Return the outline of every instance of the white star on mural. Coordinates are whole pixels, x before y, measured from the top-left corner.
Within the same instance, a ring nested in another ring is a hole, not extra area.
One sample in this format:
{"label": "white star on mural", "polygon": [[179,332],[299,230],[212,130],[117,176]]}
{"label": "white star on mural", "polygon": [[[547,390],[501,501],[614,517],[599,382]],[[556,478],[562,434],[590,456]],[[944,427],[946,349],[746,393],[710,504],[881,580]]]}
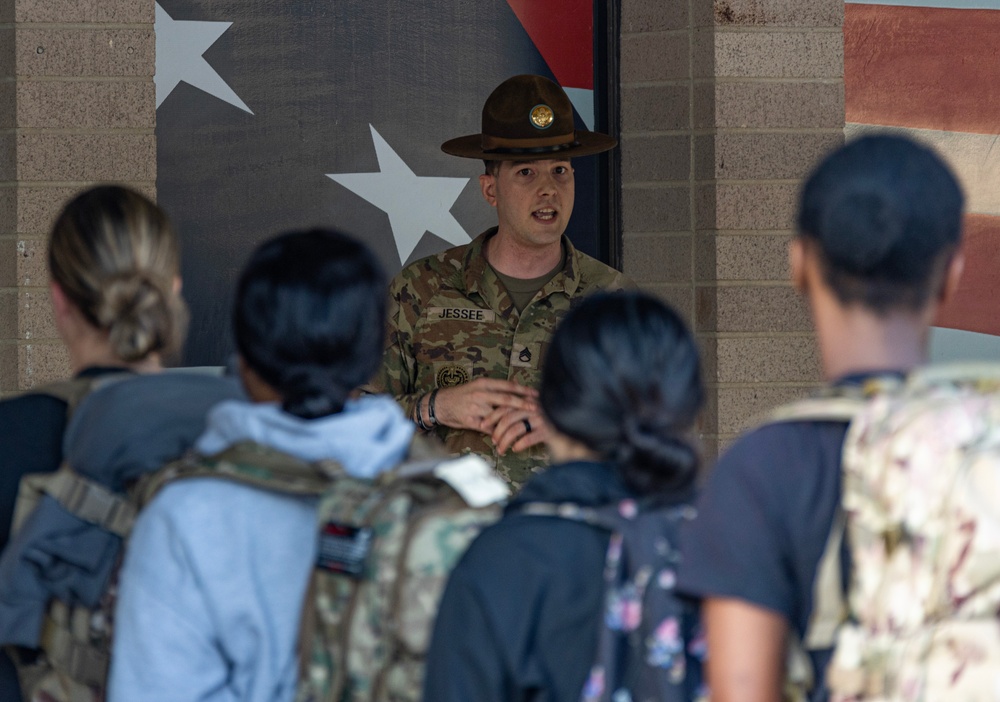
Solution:
{"label": "white star on mural", "polygon": [[253,114],[250,109],[202,56],[232,24],[231,22],[179,21],[172,19],[157,2],[155,9],[156,59],[155,76],[157,109],[179,83],[183,81],[247,112]]}
{"label": "white star on mural", "polygon": [[369,124],[381,172],[374,173],[327,174],[327,176],[385,212],[388,216],[401,263],[405,263],[426,231],[456,245],[467,243],[471,238],[449,211],[468,182],[468,178],[417,176],[378,133],[373,126]]}

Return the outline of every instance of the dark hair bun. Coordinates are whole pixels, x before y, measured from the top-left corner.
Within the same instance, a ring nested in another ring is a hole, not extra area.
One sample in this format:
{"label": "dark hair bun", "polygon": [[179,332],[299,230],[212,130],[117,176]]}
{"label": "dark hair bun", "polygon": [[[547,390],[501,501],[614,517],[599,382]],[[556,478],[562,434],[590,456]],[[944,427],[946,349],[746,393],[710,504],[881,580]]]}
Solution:
{"label": "dark hair bun", "polygon": [[[630,466],[629,481],[641,494],[659,490],[684,488],[688,478],[695,473],[699,462],[699,456],[688,439],[679,437],[672,426],[656,426],[637,421],[632,417],[626,417],[622,424],[622,440],[616,448],[614,457],[619,466]],[[670,466],[671,470],[664,472],[663,466]]]}
{"label": "dark hair bun", "polygon": [[306,366],[299,368],[289,368],[284,378],[282,393],[284,398],[283,407],[287,412],[300,417],[310,419],[329,415],[338,412],[343,406],[352,387],[344,386],[344,381],[333,367]]}
{"label": "dark hair bun", "polygon": [[843,304],[859,302],[880,313],[893,308],[920,309],[933,293],[948,256],[957,248],[961,236],[963,195],[957,181],[946,164],[933,151],[909,139],[886,133],[859,138],[828,155],[808,178],[803,186],[798,221],[800,235],[817,243],[826,281]]}
{"label": "dark hair bun", "polygon": [[690,433],[704,398],[697,348],[694,339],[678,315],[658,299],[646,293],[633,291],[591,296],[569,313],[556,330],[545,361],[540,396],[543,411],[557,431],[579,441],[605,458],[615,462],[627,483],[641,493],[676,490],[689,486],[695,478],[699,458],[691,443]]}
{"label": "dark hair bun", "polygon": [[363,243],[336,231],[319,229],[286,234],[265,242],[252,255],[239,279],[234,312],[236,345],[246,364],[283,397],[283,408],[291,414],[310,419],[340,412],[351,390],[371,379],[381,360],[385,326],[386,280],[377,258]]}
{"label": "dark hair bun", "polygon": [[890,188],[878,183],[850,182],[831,193],[819,215],[822,231],[839,233],[824,239],[824,251],[831,263],[856,276],[868,276],[893,263],[891,256],[895,248],[905,244],[907,213],[897,200],[898,196]]}

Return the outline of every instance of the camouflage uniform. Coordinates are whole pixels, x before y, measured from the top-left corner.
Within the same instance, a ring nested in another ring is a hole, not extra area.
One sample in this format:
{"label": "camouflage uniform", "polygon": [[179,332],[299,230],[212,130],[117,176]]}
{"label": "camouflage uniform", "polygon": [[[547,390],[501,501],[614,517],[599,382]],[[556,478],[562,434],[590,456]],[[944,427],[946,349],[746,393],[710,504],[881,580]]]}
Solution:
{"label": "camouflage uniform", "polygon": [[[430,390],[455,386],[482,376],[510,380],[529,387],[538,387],[542,362],[553,330],[570,307],[587,295],[602,289],[615,290],[633,286],[627,276],[576,250],[565,236],[566,267],[547,283],[520,314],[483,254],[484,242],[498,230],[492,227],[470,243],[412,263],[395,278],[390,288],[389,328],[381,375],[375,382],[376,389],[393,394],[412,418],[417,400]],[[439,426],[434,430],[452,452],[475,452],[496,466],[498,474],[517,488],[547,460],[543,445],[498,457],[488,434]]]}

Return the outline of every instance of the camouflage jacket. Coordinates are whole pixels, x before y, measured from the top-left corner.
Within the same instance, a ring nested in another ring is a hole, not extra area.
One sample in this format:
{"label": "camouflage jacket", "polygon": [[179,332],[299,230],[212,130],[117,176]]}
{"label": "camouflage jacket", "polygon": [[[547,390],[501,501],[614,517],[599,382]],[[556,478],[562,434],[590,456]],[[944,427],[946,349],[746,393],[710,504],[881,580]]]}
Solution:
{"label": "camouflage jacket", "polygon": [[[380,375],[374,384],[377,390],[393,394],[412,418],[416,401],[430,390],[458,385],[479,377],[511,380],[525,386],[539,387],[541,364],[554,328],[569,309],[585,296],[602,289],[616,290],[634,285],[625,275],[576,250],[565,236],[563,242],[567,252],[565,268],[546,284],[520,314],[483,254],[484,242],[498,230],[491,228],[469,243],[420,260],[403,269],[391,283],[387,342]],[[546,452],[541,444],[525,451],[498,457],[488,434],[439,426],[435,431],[451,452],[476,452],[497,468],[498,474],[517,488],[546,461]]]}

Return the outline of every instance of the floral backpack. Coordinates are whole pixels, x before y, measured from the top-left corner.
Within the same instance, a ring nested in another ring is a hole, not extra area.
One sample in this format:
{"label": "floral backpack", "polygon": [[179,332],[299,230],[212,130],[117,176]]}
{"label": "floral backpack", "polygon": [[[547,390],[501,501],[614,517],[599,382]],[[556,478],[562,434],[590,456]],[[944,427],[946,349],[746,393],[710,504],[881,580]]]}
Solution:
{"label": "floral backpack", "polygon": [[935,366],[914,372],[898,389],[876,395],[852,421],[844,445],[843,507],[853,566],[848,596],[848,621],[839,628],[835,653],[827,678],[833,702],[972,702],[1000,700],[1000,412],[1000,365]]}
{"label": "floral backpack", "polygon": [[551,516],[580,521],[611,532],[603,577],[605,608],[601,618],[598,645],[590,675],[581,694],[581,702],[690,702],[707,697],[702,682],[702,661],[705,655],[705,639],[701,631],[696,605],[677,596],[674,590],[680,560],[679,537],[682,523],[694,519],[695,508],[687,504],[659,505],[626,500],[599,508],[589,508],[570,503],[527,503],[518,508],[519,513],[542,516]]}

